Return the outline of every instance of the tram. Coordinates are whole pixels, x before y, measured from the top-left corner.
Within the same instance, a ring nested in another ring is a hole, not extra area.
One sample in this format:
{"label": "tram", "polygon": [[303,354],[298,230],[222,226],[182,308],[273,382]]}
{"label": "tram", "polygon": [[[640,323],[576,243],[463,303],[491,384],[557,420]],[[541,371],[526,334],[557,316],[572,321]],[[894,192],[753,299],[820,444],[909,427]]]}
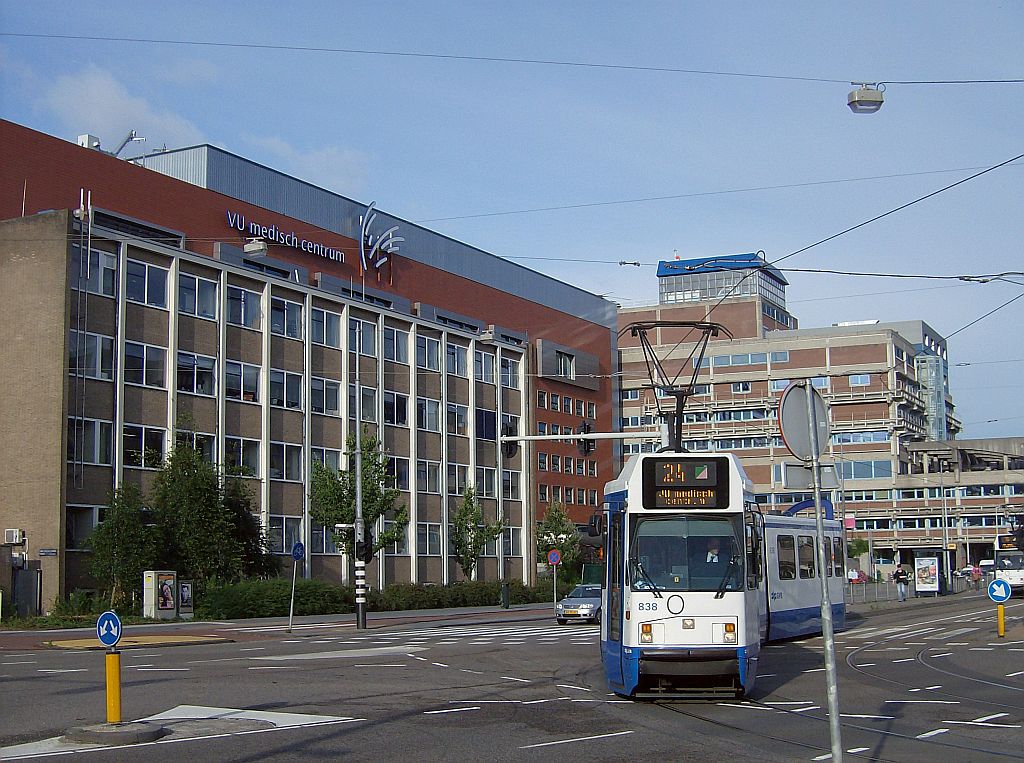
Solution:
{"label": "tram", "polygon": [[1024,549],[1018,548],[1017,539],[1013,533],[1005,533],[996,535],[994,547],[994,579],[1004,581],[1011,586],[1011,592],[1024,594]]}
{"label": "tram", "polygon": [[[604,512],[606,574],[602,595],[601,654],[608,684],[616,694],[631,697],[676,697],[700,695],[742,696],[754,687],[761,646],[765,641],[821,632],[821,593],[813,519],[762,513],[754,502],[750,483],[737,456],[728,453],[706,454],[663,452],[632,456],[617,479],[606,484]],[[829,519],[826,524],[829,593],[835,629],[845,626],[845,549],[841,523]]]}

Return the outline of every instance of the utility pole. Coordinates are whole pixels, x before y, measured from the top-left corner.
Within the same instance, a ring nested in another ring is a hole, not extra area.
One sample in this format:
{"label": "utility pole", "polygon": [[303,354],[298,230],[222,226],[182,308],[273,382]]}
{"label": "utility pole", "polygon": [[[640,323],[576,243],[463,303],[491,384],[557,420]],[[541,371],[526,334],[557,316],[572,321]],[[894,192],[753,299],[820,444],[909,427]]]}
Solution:
{"label": "utility pole", "polygon": [[362,456],[361,445],[362,401],[360,371],[360,359],[362,343],[362,322],[358,321],[356,328],[356,341],[354,366],[355,378],[355,455],[355,507],[354,530],[355,576],[356,628],[362,630],[366,628],[366,597],[365,562],[362,558],[362,552],[365,536],[362,508]]}

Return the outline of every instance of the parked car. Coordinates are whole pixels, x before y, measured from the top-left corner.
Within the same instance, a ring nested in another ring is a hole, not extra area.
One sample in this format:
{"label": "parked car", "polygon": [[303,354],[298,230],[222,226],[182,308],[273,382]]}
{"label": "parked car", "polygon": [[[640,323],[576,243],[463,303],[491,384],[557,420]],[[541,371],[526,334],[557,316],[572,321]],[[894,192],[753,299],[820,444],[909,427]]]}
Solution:
{"label": "parked car", "polygon": [[559,625],[564,625],[570,620],[585,620],[590,622],[599,623],[601,618],[601,587],[597,585],[579,585],[567,596],[556,604],[555,609],[556,620]]}

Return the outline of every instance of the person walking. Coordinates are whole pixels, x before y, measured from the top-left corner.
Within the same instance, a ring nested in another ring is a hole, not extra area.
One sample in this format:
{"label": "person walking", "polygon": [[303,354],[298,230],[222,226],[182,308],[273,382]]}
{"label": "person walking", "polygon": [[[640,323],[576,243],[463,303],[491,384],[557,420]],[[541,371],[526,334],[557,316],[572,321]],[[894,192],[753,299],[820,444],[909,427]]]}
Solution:
{"label": "person walking", "polygon": [[898,600],[904,603],[907,599],[907,586],[909,582],[909,573],[903,569],[902,564],[898,564],[896,569],[893,573],[893,580],[897,586]]}
{"label": "person walking", "polygon": [[974,590],[980,590],[980,584],[982,577],[982,573],[979,564],[974,564],[971,571],[971,579],[973,583]]}

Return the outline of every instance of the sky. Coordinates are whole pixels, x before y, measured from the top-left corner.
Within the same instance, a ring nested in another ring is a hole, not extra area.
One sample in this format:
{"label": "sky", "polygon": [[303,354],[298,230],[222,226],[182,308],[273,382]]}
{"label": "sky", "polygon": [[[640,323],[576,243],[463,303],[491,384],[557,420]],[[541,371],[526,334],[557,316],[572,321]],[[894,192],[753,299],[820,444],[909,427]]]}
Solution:
{"label": "sky", "polygon": [[[101,5],[0,1],[0,115],[69,141],[88,131],[112,151],[131,129],[147,140],[127,146],[122,156],[207,142],[525,265],[630,307],[657,302],[657,261],[761,251],[771,262],[1024,153],[1024,83],[901,84],[950,80],[1021,79],[1024,75],[1024,5],[1017,2],[646,2],[183,2],[155,5],[110,1]],[[1024,275],[984,283],[787,272],[789,309],[806,328],[853,320],[923,320],[949,339],[950,385],[966,437],[1024,436],[1024,297],[964,330],[959,330],[1024,291]],[[1024,160],[1018,160],[789,258],[778,266],[899,274],[970,275],[1024,271]],[[885,82],[885,105],[874,115],[853,115],[845,104],[852,82]]]}

